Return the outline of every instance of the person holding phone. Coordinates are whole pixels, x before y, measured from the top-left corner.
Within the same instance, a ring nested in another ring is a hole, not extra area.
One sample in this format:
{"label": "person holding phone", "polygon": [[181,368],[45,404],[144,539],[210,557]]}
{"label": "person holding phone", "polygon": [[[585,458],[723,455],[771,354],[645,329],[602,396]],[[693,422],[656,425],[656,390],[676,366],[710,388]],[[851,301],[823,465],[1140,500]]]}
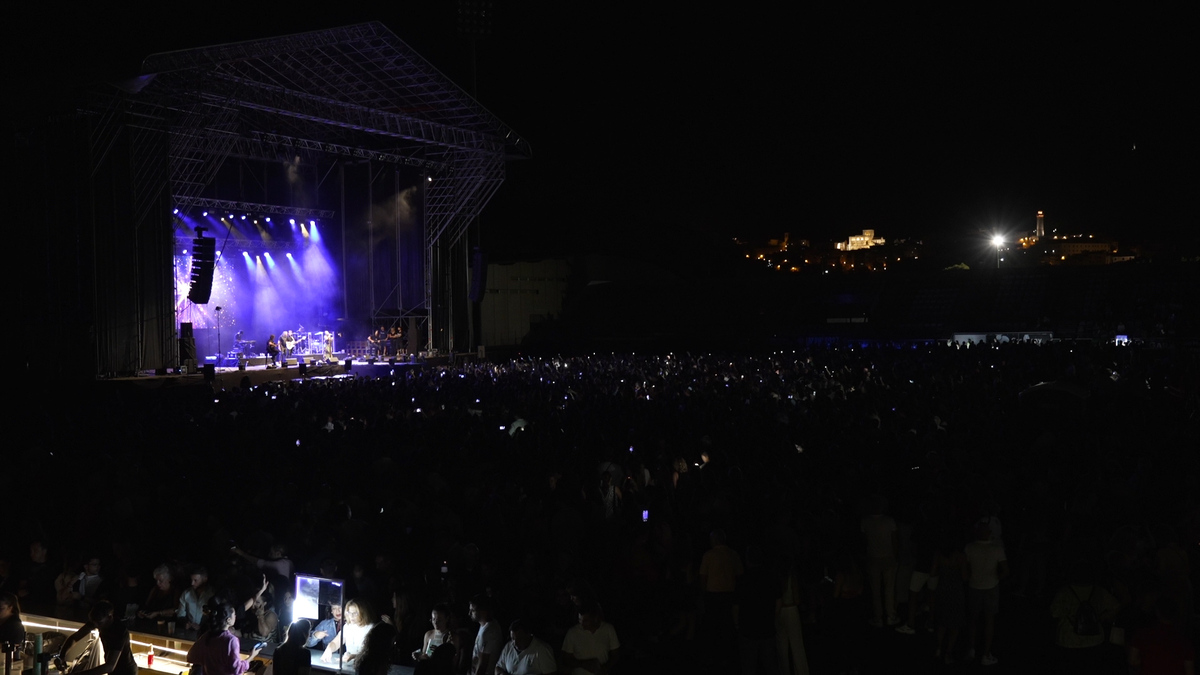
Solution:
{"label": "person holding phone", "polygon": [[213,623],[211,628],[199,637],[188,652],[187,661],[200,668],[204,675],[242,675],[250,669],[250,661],[257,657],[261,649],[257,645],[246,660],[241,657],[239,638],[229,630],[236,624],[237,612],[233,604],[220,600],[213,609]]}

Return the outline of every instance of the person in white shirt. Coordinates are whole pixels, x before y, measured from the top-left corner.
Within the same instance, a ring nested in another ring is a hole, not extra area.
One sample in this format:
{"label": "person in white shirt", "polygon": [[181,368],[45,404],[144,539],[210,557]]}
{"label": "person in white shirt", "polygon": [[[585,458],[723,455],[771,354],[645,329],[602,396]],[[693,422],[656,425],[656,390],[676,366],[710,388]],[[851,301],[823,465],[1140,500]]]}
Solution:
{"label": "person in white shirt", "polygon": [[585,607],[580,610],[578,624],[569,629],[564,639],[562,648],[564,665],[569,668],[572,675],[605,675],[610,672],[618,660],[620,644],[613,626],[601,620],[599,609],[595,607]]}
{"label": "person in white shirt", "polygon": [[344,644],[345,650],[342,661],[344,665],[353,663],[363,650],[366,636],[375,625],[375,619],[368,604],[364,600],[352,599],[346,603],[343,613],[345,620],[342,630],[326,648],[321,656],[321,660],[326,663],[332,663],[334,657]]}
{"label": "person in white shirt", "polygon": [[490,601],[484,596],[475,596],[469,604],[470,618],[479,624],[480,628],[477,634],[472,654],[471,675],[491,675],[496,664],[503,645],[503,635],[500,627],[492,618]]}
{"label": "person in white shirt", "polygon": [[515,620],[510,625],[510,640],[502,650],[495,668],[495,675],[550,675],[558,670],[553,650],[549,645],[533,636],[520,620]]}

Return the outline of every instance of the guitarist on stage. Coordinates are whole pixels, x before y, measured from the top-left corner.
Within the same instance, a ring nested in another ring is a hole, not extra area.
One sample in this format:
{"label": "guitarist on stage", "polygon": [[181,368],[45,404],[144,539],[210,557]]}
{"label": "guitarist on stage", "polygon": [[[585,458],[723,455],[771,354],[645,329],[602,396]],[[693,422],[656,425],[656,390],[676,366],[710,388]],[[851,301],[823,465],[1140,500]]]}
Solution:
{"label": "guitarist on stage", "polygon": [[268,368],[272,368],[276,367],[276,362],[279,356],[280,352],[278,343],[275,340],[275,335],[271,334],[267,342],[266,348],[269,360]]}
{"label": "guitarist on stage", "polygon": [[382,324],[378,330],[373,333],[368,339],[372,345],[377,357],[381,357],[386,356],[386,351],[387,331]]}

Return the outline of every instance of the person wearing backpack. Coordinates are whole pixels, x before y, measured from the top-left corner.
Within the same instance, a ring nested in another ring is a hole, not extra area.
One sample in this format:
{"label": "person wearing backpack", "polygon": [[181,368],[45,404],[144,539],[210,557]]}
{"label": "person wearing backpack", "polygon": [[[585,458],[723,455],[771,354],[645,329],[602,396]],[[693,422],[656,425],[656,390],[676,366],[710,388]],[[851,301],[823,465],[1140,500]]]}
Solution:
{"label": "person wearing backpack", "polygon": [[1063,672],[1102,672],[1105,663],[1111,655],[1104,647],[1107,630],[1119,610],[1119,601],[1110,593],[1095,582],[1094,566],[1086,561],[1076,561],[1070,566],[1069,573],[1070,582],[1058,590],[1050,606],[1050,612],[1056,626],[1055,639],[1056,649]]}

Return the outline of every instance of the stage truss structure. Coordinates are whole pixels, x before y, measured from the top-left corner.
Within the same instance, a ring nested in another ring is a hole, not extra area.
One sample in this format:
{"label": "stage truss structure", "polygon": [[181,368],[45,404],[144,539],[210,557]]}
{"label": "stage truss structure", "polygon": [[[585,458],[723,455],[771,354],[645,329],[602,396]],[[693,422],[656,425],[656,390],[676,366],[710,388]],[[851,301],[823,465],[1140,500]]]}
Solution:
{"label": "stage truss structure", "polygon": [[[422,175],[422,299],[405,307],[398,287],[378,300],[371,290],[372,321],[403,321],[422,326],[427,351],[451,349],[451,338],[435,321],[456,311],[454,294],[466,289],[467,266],[456,264],[468,230],[504,180],[506,161],[531,157],[529,144],[381,23],[368,23],[278,37],[150,55],[143,63],[141,76],[116,90],[92,91],[82,113],[89,117],[88,142],[93,173],[115,146],[128,144],[135,221],[155,220],[152,213],[167,197],[174,206],[203,206],[232,211],[329,218],[334,211],[208,198],[203,194],[229,158],[273,160],[293,154],[322,154],[417,168]],[[167,139],[165,163],[162,152],[160,137]],[[141,129],[151,140],[139,143]]]}

